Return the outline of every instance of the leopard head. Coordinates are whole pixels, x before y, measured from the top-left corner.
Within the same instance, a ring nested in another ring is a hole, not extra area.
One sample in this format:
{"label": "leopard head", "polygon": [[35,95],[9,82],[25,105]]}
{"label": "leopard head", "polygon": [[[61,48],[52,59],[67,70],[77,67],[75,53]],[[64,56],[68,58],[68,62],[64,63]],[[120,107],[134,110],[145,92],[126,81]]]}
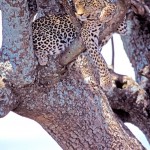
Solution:
{"label": "leopard head", "polygon": [[98,0],[74,0],[75,10],[76,8],[76,13],[75,13],[78,19],[82,21],[93,20],[93,19],[97,19],[100,14],[103,7],[103,3],[102,3]]}

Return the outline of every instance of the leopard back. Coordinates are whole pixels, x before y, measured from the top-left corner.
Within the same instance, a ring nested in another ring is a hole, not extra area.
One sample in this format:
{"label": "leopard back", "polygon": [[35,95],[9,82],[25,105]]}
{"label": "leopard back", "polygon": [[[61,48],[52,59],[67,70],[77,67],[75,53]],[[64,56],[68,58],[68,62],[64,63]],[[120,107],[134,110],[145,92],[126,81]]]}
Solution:
{"label": "leopard back", "polygon": [[48,61],[48,55],[52,55],[55,57],[57,56],[65,50],[65,48],[69,46],[70,44],[75,38],[77,34],[73,24],[72,23],[68,15],[48,15],[35,20],[32,24],[32,28],[33,44],[36,56],[37,56],[39,64],[42,65],[46,65]]}

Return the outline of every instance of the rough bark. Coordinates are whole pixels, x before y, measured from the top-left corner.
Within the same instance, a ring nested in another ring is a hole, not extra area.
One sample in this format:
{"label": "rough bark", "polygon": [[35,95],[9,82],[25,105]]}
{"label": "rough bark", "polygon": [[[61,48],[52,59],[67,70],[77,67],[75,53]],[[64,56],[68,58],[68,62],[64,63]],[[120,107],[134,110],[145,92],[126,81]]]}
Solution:
{"label": "rough bark", "polygon": [[130,14],[130,15],[132,22],[132,34],[128,36],[128,39],[125,35],[125,37],[122,37],[125,49],[128,56],[132,65],[134,68],[137,82],[139,83],[143,80],[144,82],[144,77],[139,74],[139,70],[140,72],[144,67],[149,65],[150,61],[149,57],[150,43],[150,30],[149,28],[150,24],[148,20],[148,17],[132,14]]}
{"label": "rough bark", "polygon": [[[113,110],[117,115],[123,122],[128,122],[132,123],[140,128],[144,133],[147,137],[149,142],[150,136],[150,130],[149,123],[150,125],[149,112],[149,97],[146,91],[141,88],[137,83],[130,78],[126,76],[122,76],[123,79],[124,80],[119,83],[117,83],[117,87],[119,88],[114,89],[114,91],[112,95],[108,95],[110,104]],[[119,79],[117,79],[117,82],[119,82]],[[121,77],[120,74],[119,77]]]}
{"label": "rough bark", "polygon": [[[149,138],[149,115],[147,110],[148,104],[148,100],[147,93],[136,83],[132,82],[128,83],[126,87],[121,86],[120,91],[117,86],[113,93],[107,93],[107,96],[97,84],[99,78],[89,61],[86,53],[80,54],[85,48],[80,37],[75,41],[62,56],[55,59],[51,57],[46,67],[39,66],[36,59],[34,57],[34,52],[32,47],[31,24],[30,22],[37,11],[44,13],[49,11],[50,7],[52,7],[51,11],[55,13],[60,9],[61,11],[62,3],[58,4],[58,1],[36,0],[37,4],[37,9],[28,9],[30,1],[24,0],[13,1],[3,0],[2,6],[3,28],[3,45],[1,51],[1,55],[0,72],[1,76],[0,83],[0,116],[3,117],[11,110],[23,116],[33,119],[41,124],[46,131],[55,139],[64,150],[81,149],[88,150],[109,149],[133,149],[137,150],[144,149],[136,139],[126,128],[123,123],[124,121],[129,120],[142,128]],[[104,24],[104,29],[101,31],[100,40],[111,32],[115,31],[118,25],[121,21],[127,10],[129,4],[128,1],[120,0],[118,4],[118,11],[114,17],[114,19],[107,24]],[[130,115],[129,116],[120,114],[120,109]],[[119,116],[116,117],[109,104],[108,99],[114,111]],[[89,82],[89,77],[92,77],[93,81]],[[114,75],[116,81],[118,81],[117,75]],[[128,102],[135,105],[130,106],[129,107]],[[136,119],[137,113],[140,119]],[[76,51],[78,47],[80,51]],[[122,86],[125,84],[120,82]],[[130,94],[131,98],[128,97]],[[68,65],[72,61],[72,63]]]}
{"label": "rough bark", "polygon": [[[26,89],[20,89],[21,94],[19,98],[21,101],[20,105],[14,111],[19,114],[33,119],[40,123],[44,128],[60,145],[64,149],[94,149],[92,150],[101,149],[131,149],[142,149],[135,139],[127,134],[120,123],[118,122],[113,113],[104,94],[99,93],[98,87],[93,84],[86,83],[86,79],[90,76],[88,68],[89,64],[88,64],[87,60],[83,60],[79,57],[74,66],[63,80],[53,85],[51,83],[51,88],[45,87],[41,87],[37,85],[34,85],[25,90]],[[24,101],[21,100],[24,99]]]}
{"label": "rough bark", "polygon": [[[128,113],[127,118],[122,116],[122,118],[127,119],[127,121],[131,122],[139,127],[147,136],[150,142],[150,101],[149,97],[150,93],[149,87],[150,89],[150,75],[149,77],[150,72],[149,68],[150,62],[150,33],[150,12],[149,14],[147,10],[144,15],[139,15],[132,12],[128,16],[132,22],[132,30],[130,35],[122,37],[122,39],[124,46],[126,52],[135,72],[136,81],[145,92],[146,95],[139,100],[137,100],[137,95],[136,95],[139,91],[135,92],[135,88],[132,94],[132,92],[128,90],[127,95],[121,94],[120,96],[130,97],[129,98],[126,103],[127,108],[120,108],[120,111],[121,110]],[[150,7],[150,2],[145,0],[147,7]],[[131,109],[130,105],[135,106]],[[143,108],[145,108],[145,116],[144,113]],[[133,90],[134,85],[131,84]],[[118,105],[114,106],[116,107],[117,106],[118,108]]]}
{"label": "rough bark", "polygon": [[[21,0],[23,1],[17,1],[13,2],[5,1],[2,2],[2,22],[3,30],[2,32],[3,36],[2,47],[0,52],[1,56],[0,71],[6,79],[11,80],[11,83],[15,86],[23,86],[26,84],[32,84],[35,78],[34,72],[35,66],[35,61],[32,43],[31,29],[31,25],[29,21],[29,17],[27,1],[25,0]],[[9,65],[9,69],[7,66],[8,71],[2,69],[5,67],[5,64]]]}

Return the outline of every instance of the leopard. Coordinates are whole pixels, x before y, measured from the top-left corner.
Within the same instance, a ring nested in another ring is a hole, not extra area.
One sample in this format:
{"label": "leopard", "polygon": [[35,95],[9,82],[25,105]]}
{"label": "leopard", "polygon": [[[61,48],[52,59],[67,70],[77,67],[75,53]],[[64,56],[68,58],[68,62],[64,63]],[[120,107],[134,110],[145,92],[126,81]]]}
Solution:
{"label": "leopard", "polygon": [[[74,41],[78,34],[75,28],[75,27],[71,21],[69,15],[64,15],[58,14],[60,15],[47,15],[36,20],[32,23],[32,29],[33,45],[35,52],[35,54],[38,59],[39,64],[43,66],[47,65],[49,55],[53,55],[54,59],[55,58],[60,54],[64,52],[66,48],[67,47]],[[95,3],[91,3],[91,1],[89,0],[80,0],[83,1],[88,1],[90,5],[89,6],[90,8],[94,7],[96,13],[91,14],[92,10],[93,9],[89,9],[90,15],[88,15],[88,11],[86,11],[85,16],[78,17],[85,14],[83,13],[80,14],[77,7],[77,3],[75,3],[76,13],[77,17],[83,22],[83,25],[81,29],[81,37],[86,47],[86,50],[90,59],[92,59],[92,61],[100,76],[100,86],[104,88],[102,89],[108,90],[112,87],[111,78],[111,76],[108,70],[107,65],[100,51],[101,47],[106,44],[111,35],[102,40],[100,46],[98,41],[99,33],[100,29],[103,28],[102,22],[110,20],[110,16],[114,14],[113,9],[112,9],[115,5],[113,3],[113,7],[109,3],[109,8],[111,8],[111,9],[106,8],[106,4],[104,3],[102,4],[103,8],[99,7],[97,1],[98,0],[94,0]],[[86,3],[81,3],[82,8],[86,9],[85,8]],[[121,33],[123,29],[124,31],[124,25],[123,23],[121,27]],[[102,16],[103,13],[105,17]],[[118,27],[118,31],[120,30]],[[95,9],[96,6],[97,9]],[[106,11],[107,13],[104,12]]]}
{"label": "leopard", "polygon": [[[113,33],[111,33],[105,37],[102,41],[99,41],[100,30],[103,28],[103,23],[106,23],[112,19],[116,12],[117,7],[116,2],[116,0],[73,0],[76,12],[75,14],[80,21],[83,22],[83,26],[81,30],[81,36],[83,41],[86,46],[88,54],[92,59],[97,69],[100,74],[100,82],[103,88],[108,90],[113,88],[112,87],[112,81],[111,76],[107,67],[107,65],[100,51],[101,51],[102,47],[106,44],[111,37],[112,37]],[[126,20],[126,16],[123,21],[118,27],[116,32],[122,35],[125,35],[130,33],[130,26],[129,29]]]}
{"label": "leopard", "polygon": [[48,60],[48,56],[51,55],[55,58],[60,54],[64,52],[66,48],[67,47],[73,42],[77,35],[77,34],[76,30],[70,19],[68,15],[64,15],[58,14],[60,15],[47,15],[35,20],[32,24],[32,32],[33,46],[35,51],[35,55],[37,56],[39,64],[42,66],[44,66],[47,64]]}

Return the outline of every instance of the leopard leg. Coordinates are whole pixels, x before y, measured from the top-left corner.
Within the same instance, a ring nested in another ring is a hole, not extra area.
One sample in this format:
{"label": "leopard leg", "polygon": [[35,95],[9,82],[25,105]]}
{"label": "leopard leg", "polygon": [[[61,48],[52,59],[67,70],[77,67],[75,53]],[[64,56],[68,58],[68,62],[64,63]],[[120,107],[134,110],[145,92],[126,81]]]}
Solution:
{"label": "leopard leg", "polygon": [[112,86],[111,77],[111,76],[108,70],[107,65],[102,55],[99,50],[98,40],[99,34],[99,28],[102,26],[99,26],[93,22],[86,22],[82,29],[81,35],[82,39],[84,42],[86,46],[88,55],[90,59],[94,64],[99,73],[100,77],[100,83],[101,87],[105,90],[110,90]]}
{"label": "leopard leg", "polygon": [[93,48],[94,48],[96,47],[94,46],[95,45],[91,46],[88,48],[87,49],[88,54],[91,59],[92,57],[92,60],[98,71],[100,75],[100,84],[103,89],[109,91],[112,86],[111,80],[111,76],[108,70],[107,65],[102,55],[98,49],[96,50],[95,48],[94,50],[93,52]]}
{"label": "leopard leg", "polygon": [[112,35],[113,34],[108,34],[110,35],[107,35],[104,39],[99,42],[99,50],[101,51],[103,46],[111,39]]}
{"label": "leopard leg", "polygon": [[124,19],[122,23],[120,23],[119,27],[117,29],[117,33],[121,35],[129,35],[131,33],[132,25],[131,21],[125,19],[127,18],[125,16]]}
{"label": "leopard leg", "polygon": [[99,17],[100,21],[105,22],[106,22],[110,21],[113,17],[116,11],[116,5],[112,3],[108,4],[107,5],[107,6],[103,8],[103,11],[102,9],[101,13]]}

